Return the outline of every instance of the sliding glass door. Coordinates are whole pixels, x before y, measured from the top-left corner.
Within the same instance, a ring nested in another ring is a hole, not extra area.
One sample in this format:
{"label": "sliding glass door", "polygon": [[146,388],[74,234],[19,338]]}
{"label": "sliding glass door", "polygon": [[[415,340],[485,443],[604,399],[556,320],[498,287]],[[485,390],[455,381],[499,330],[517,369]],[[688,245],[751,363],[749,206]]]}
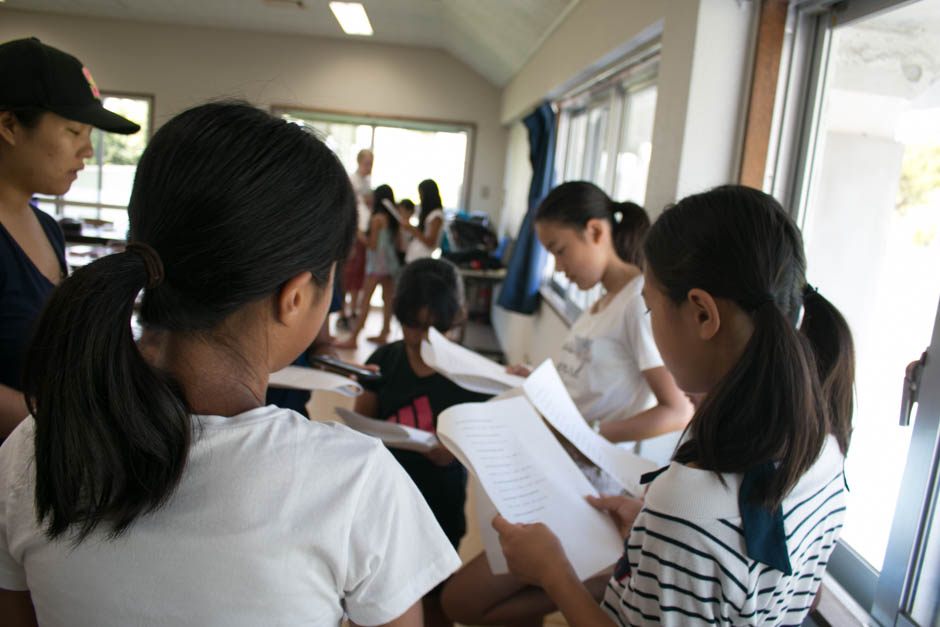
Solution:
{"label": "sliding glass door", "polygon": [[[849,489],[849,511],[839,546],[828,570],[881,624],[937,625],[936,599],[938,559],[929,559],[940,539],[930,537],[937,490],[937,419],[940,403],[931,398],[940,387],[940,337],[937,332],[940,291],[940,0],[904,3],[851,1],[837,4],[824,1],[794,2],[790,17],[791,54],[789,58],[779,146],[772,179],[774,194],[792,208],[805,237],[809,280],[844,313],[854,334],[857,364],[854,432],[846,466]],[[902,389],[908,369],[912,378],[919,373],[920,402],[902,413]],[[927,367],[908,366],[926,356]]]}

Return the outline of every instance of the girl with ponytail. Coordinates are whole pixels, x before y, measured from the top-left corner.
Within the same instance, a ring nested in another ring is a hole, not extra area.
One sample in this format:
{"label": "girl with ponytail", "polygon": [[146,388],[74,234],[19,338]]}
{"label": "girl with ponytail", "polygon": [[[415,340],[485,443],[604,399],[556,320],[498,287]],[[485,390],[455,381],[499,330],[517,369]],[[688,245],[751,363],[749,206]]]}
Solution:
{"label": "girl with ponytail", "polygon": [[[420,598],[456,568],[460,562],[414,485],[383,446],[337,425],[308,421],[292,411],[263,405],[269,373],[287,365],[309,345],[323,322],[330,300],[335,266],[348,255],[356,228],[355,199],[347,176],[335,155],[311,133],[243,103],[215,103],[189,109],[166,123],[154,136],[140,160],[128,209],[130,224],[127,249],[80,268],[55,290],[42,316],[25,367],[25,394],[32,414],[0,448],[0,613],[14,624],[179,625],[340,624],[345,613],[358,624],[420,625]],[[129,322],[140,291],[142,337],[135,343]],[[409,541],[416,533],[424,540],[418,547]],[[382,512],[382,525],[375,525],[375,508]]]}
{"label": "girl with ponytail", "polygon": [[[679,434],[692,415],[692,407],[667,371],[654,343],[641,295],[643,284],[643,241],[649,229],[649,219],[643,208],[631,202],[614,202],[599,188],[588,181],[566,182],[551,191],[537,209],[535,227],[539,240],[555,258],[555,267],[583,290],[601,284],[605,294],[575,321],[554,360],[569,393],[585,419],[594,424],[602,435],[614,442],[637,442],[636,452],[664,463],[674,450]],[[525,375],[528,368],[517,366],[510,371]]]}
{"label": "girl with ponytail", "polygon": [[801,234],[776,201],[758,190],[729,185],[684,199],[662,213],[645,240],[646,280],[643,292],[659,352],[685,392],[704,396],[670,465],[643,478],[649,485],[643,501],[621,497],[598,498],[593,504],[612,513],[625,536],[625,551],[608,583],[600,607],[576,578],[555,536],[543,525],[514,525],[497,516],[494,520],[511,570],[518,578],[542,588],[573,625],[636,624],[801,624],[809,610],[841,528],[845,511],[843,464],[850,440],[854,357],[851,335],[843,316],[807,282]]}
{"label": "girl with ponytail", "polygon": [[[673,453],[680,434],[692,415],[692,406],[665,367],[654,342],[641,292],[644,286],[642,244],[651,224],[645,210],[632,202],[615,203],[600,188],[589,182],[566,182],[553,189],[536,209],[535,228],[539,240],[555,258],[555,267],[583,290],[601,284],[606,293],[575,321],[554,360],[561,379],[580,412],[607,439],[616,442],[635,442],[634,451],[659,463],[665,463]],[[483,552],[466,565],[447,583],[443,598],[446,610],[461,624],[541,625],[542,615],[552,610],[510,576],[493,576]],[[572,457],[600,494],[620,491],[619,484],[577,453]],[[507,369],[514,374],[528,375],[530,367],[517,365]]]}

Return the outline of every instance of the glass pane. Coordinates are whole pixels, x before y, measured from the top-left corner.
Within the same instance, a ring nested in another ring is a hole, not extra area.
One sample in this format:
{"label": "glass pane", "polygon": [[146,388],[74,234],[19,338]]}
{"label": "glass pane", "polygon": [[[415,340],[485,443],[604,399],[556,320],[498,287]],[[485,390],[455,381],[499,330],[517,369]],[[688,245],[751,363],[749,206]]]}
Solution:
{"label": "glass pane", "polygon": [[567,148],[565,159],[564,181],[579,180],[582,178],[582,165],[584,161],[587,126],[587,114],[583,112],[570,117]]}
{"label": "glass pane", "polygon": [[357,166],[356,157],[361,149],[372,149],[373,129],[371,125],[323,121],[304,117],[303,113],[295,113],[294,116],[284,116],[293,120],[297,115],[309,126],[313,127],[329,148],[335,152],[347,170],[351,172],[355,170]]}
{"label": "glass pane", "polygon": [[391,186],[397,199],[410,198],[417,204],[419,200],[417,188],[420,181],[430,178],[438,184],[444,208],[469,209],[461,206],[462,200],[468,136],[467,132],[426,131],[384,126],[376,126],[375,131],[375,158],[372,177],[373,185],[387,184]]}
{"label": "glass pane", "polygon": [[65,196],[66,200],[79,202],[102,203],[126,207],[130,197],[136,166],[148,140],[147,131],[150,126],[150,99],[106,96],[102,100],[104,107],[140,124],[142,130],[132,135],[109,133],[94,129],[91,140],[96,154],[86,162],[86,166]]}
{"label": "glass pane", "polygon": [[34,203],[38,209],[43,211],[51,216],[56,217],[56,206],[54,198],[46,197],[34,197]]}
{"label": "glass pane", "polygon": [[106,223],[102,225],[98,234],[103,237],[107,237],[113,239],[125,239],[129,226],[128,212],[124,209],[111,209],[105,208],[100,211],[101,219]]}
{"label": "glass pane", "polygon": [[93,221],[99,219],[99,210],[95,207],[91,207],[71,205],[65,205],[63,209],[63,217],[84,221],[86,220]]}
{"label": "glass pane", "polygon": [[925,545],[924,560],[913,601],[912,616],[919,625],[931,625],[935,627],[940,626],[940,526],[937,522],[938,513],[935,505],[933,523],[930,527]]}
{"label": "glass pane", "polygon": [[925,19],[924,8],[936,15],[937,2],[915,4],[834,30],[809,200],[803,219],[810,281],[844,313],[852,329],[857,350],[856,407],[853,438],[846,465],[849,511],[842,538],[876,569],[881,569],[910,439],[910,430],[898,426],[901,385],[907,364],[919,357],[929,344],[940,288],[940,105],[940,67],[928,60],[935,57],[939,21]]}
{"label": "glass pane", "polygon": [[609,106],[603,105],[591,109],[588,114],[586,141],[584,152],[584,165],[581,176],[582,180],[591,181],[603,189],[606,188],[605,178],[609,160],[607,136],[607,122],[609,114]]}
{"label": "glass pane", "polygon": [[651,143],[657,94],[657,89],[654,85],[643,89],[627,93],[624,110],[623,135],[617,156],[613,198],[619,201],[629,200],[641,205],[644,203],[651,151]]}

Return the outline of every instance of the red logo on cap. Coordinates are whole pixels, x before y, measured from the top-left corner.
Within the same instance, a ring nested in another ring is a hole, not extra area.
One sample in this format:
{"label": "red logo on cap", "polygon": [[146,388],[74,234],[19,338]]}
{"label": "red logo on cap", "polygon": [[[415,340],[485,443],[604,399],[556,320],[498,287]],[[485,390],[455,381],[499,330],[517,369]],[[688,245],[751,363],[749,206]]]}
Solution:
{"label": "red logo on cap", "polygon": [[101,98],[99,90],[90,72],[87,67],[83,67],[83,73],[95,98],[100,100]]}

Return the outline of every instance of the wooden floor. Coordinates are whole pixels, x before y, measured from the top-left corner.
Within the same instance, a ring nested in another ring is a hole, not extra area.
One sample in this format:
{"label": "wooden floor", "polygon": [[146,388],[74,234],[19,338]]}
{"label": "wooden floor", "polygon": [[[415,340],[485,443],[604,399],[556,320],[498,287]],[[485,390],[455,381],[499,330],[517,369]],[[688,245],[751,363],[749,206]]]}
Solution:
{"label": "wooden floor", "polygon": [[[353,408],[353,399],[333,392],[323,391],[314,393],[307,407],[311,419],[342,422],[335,412],[335,407]],[[381,312],[375,306],[370,313],[356,349],[342,350],[337,351],[341,359],[357,363],[364,363],[377,347],[364,338],[380,333],[382,322]],[[482,552],[482,542],[480,537],[474,500],[470,490],[466,510],[468,530],[459,547],[459,555],[465,562]],[[560,614],[556,613],[547,617],[544,624],[548,626],[566,626],[566,622]],[[338,315],[334,314],[331,318],[331,333],[338,339],[344,339],[348,334],[334,326]],[[402,338],[400,325],[393,319],[389,340],[394,341]]]}

